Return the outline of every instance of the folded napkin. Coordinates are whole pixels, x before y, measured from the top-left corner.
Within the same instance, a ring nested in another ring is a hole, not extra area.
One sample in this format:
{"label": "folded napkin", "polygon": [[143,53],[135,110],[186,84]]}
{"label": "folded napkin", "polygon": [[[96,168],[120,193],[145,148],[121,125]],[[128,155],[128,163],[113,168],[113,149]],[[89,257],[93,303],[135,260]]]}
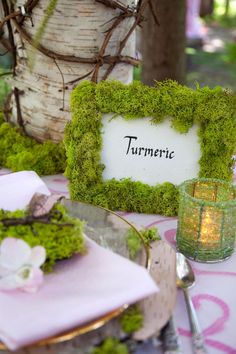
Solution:
{"label": "folded napkin", "polygon": [[21,209],[25,208],[30,201],[32,197],[35,193],[38,193],[47,195],[51,194],[47,187],[44,183],[35,172],[31,171],[22,171],[5,175],[0,177],[0,209],[4,209],[9,211],[13,211],[17,209]]}
{"label": "folded napkin", "polygon": [[[59,333],[97,318],[124,305],[133,303],[158,291],[157,286],[148,273],[146,269],[108,250],[101,247],[91,240],[86,239],[88,251],[86,255],[77,255],[68,260],[59,262],[52,273],[45,276],[45,280],[39,291],[34,294],[25,293],[19,290],[12,292],[0,292],[0,338],[12,351],[39,340]],[[46,187],[36,174],[29,172],[22,172],[0,177],[0,191],[1,207],[10,210],[14,209],[9,202],[7,189],[16,208],[25,207],[34,193],[39,191],[49,193]],[[10,192],[15,189],[14,199]]]}

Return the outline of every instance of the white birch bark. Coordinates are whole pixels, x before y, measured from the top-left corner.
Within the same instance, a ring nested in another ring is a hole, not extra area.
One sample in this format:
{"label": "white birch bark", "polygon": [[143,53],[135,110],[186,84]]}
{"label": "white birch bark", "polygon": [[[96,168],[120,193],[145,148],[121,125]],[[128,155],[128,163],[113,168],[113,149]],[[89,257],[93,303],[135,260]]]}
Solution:
{"label": "white birch bark", "polygon": [[[59,142],[63,137],[63,133],[66,123],[70,118],[69,98],[71,91],[75,85],[67,85],[65,93],[63,109],[63,81],[60,70],[63,74],[65,83],[69,82],[90,72],[94,65],[68,62],[57,60],[58,67],[53,59],[49,58],[37,51],[35,58],[35,63],[32,73],[28,67],[28,58],[32,52],[32,47],[14,31],[15,40],[17,45],[17,61],[16,76],[12,81],[12,86],[23,92],[20,96],[20,104],[26,132],[40,141],[48,139]],[[119,14],[121,10],[114,10],[92,0],[59,0],[54,13],[50,19],[40,44],[47,48],[64,55],[71,55],[88,58],[92,58],[98,54],[100,46],[102,45],[106,30],[111,26],[113,18]],[[130,18],[122,22],[120,26],[114,32],[105,54],[116,55],[120,41],[125,37],[134,20]],[[31,26],[30,20],[26,19],[23,26],[31,36],[35,35],[36,31],[44,16],[44,12],[48,4],[48,0],[41,0],[33,10],[32,18],[35,26]],[[132,81],[133,66],[125,64],[117,64],[109,78],[119,80],[125,83]],[[134,35],[132,35],[122,53],[126,55],[134,56],[135,46]],[[17,123],[16,107],[13,96],[12,98],[12,122]],[[99,80],[109,65],[105,64],[99,71]],[[24,0],[16,0],[16,8],[24,4]],[[132,0],[122,0],[125,5],[131,4]]]}

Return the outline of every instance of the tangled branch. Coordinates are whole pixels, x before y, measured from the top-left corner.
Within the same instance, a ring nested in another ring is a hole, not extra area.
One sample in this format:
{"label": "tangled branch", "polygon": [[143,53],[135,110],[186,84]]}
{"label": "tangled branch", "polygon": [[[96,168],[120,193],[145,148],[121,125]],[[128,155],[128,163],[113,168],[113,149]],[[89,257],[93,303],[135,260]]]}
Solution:
{"label": "tangled branch", "polygon": [[53,225],[60,227],[70,227],[75,226],[71,223],[62,223],[53,221],[56,216],[59,222],[62,215],[57,211],[53,211],[51,212],[42,216],[38,216],[28,215],[24,217],[20,218],[4,218],[0,220],[0,222],[3,226],[7,227],[24,225],[28,225],[30,226],[36,223],[44,224]]}
{"label": "tangled branch", "polygon": [[[25,41],[35,48],[40,52],[50,58],[56,63],[58,60],[77,63],[94,65],[93,69],[81,77],[73,80],[68,83],[69,85],[89,76],[92,75],[91,80],[97,83],[100,69],[104,64],[108,64],[108,67],[102,79],[103,80],[107,79],[107,78],[118,63],[123,63],[135,66],[139,65],[140,61],[130,56],[125,56],[121,54],[128,40],[136,28],[144,19],[143,15],[145,8],[149,5],[154,17],[156,23],[158,24],[158,20],[154,12],[152,4],[152,0],[139,0],[137,6],[125,6],[122,2],[115,0],[95,0],[96,2],[113,9],[119,10],[120,12],[116,17],[112,19],[112,25],[105,33],[105,37],[97,55],[91,58],[84,58],[71,55],[64,55],[51,50],[39,43],[35,44],[35,41],[22,25],[26,16],[22,13],[21,9],[14,11],[14,8],[10,10],[6,9],[5,16],[0,23],[0,34],[4,24],[8,24],[9,37],[12,51],[16,51],[15,49],[13,33],[11,26],[11,22]],[[128,18],[134,17],[134,22],[120,43],[117,51],[115,55],[106,55],[105,52],[115,31],[122,22]],[[30,16],[33,9],[38,4],[39,0],[27,0],[24,6],[27,16]],[[2,0],[6,8],[7,0]],[[63,81],[63,88],[65,84]]]}
{"label": "tangled branch", "polygon": [[[96,57],[92,58],[86,58],[78,57],[71,55],[64,55],[51,50],[47,48],[40,44],[38,44],[36,48],[43,54],[50,58],[54,59],[55,60],[60,60],[70,62],[74,62],[88,64],[95,64],[100,60]],[[127,56],[123,56],[119,55],[121,56],[104,56],[103,59],[104,63],[112,63],[116,61],[134,65],[136,66],[140,63],[137,59]],[[28,34],[26,30],[22,28],[16,20],[12,20],[12,21],[14,25],[17,30],[26,41],[33,46],[34,46],[34,42],[32,37]]]}

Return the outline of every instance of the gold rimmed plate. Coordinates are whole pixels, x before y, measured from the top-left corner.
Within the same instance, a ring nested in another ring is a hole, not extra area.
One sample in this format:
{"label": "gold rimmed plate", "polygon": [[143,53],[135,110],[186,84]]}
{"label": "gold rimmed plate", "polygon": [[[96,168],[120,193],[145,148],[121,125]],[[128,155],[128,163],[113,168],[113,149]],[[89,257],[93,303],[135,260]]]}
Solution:
{"label": "gold rimmed plate", "polygon": [[[139,303],[144,313],[144,323],[143,328],[134,335],[135,339],[142,340],[157,334],[160,329],[166,324],[174,308],[176,296],[175,275],[175,253],[171,247],[166,243],[162,241],[157,241],[152,244],[150,248],[146,246],[139,231],[129,222],[114,212],[88,204],[65,199],[61,201],[71,216],[76,217],[86,222],[84,231],[87,236],[103,247],[129,259],[129,251],[127,243],[127,234],[131,229],[134,235],[141,240],[142,248],[134,261],[140,265],[147,268],[155,281],[159,284],[160,293],[150,296]],[[108,335],[116,335],[119,330],[118,322],[116,319],[127,307],[126,303],[125,305],[90,322],[56,335],[36,342],[27,347],[28,352],[33,354],[35,347],[44,346],[43,352],[50,354],[55,352],[55,345],[64,346],[70,346],[84,349],[92,343],[98,342]],[[0,350],[6,350],[6,347],[0,342]],[[62,343],[71,340],[71,343]],[[18,353],[24,352],[24,350]]]}
{"label": "gold rimmed plate", "polygon": [[[103,247],[113,251],[118,254],[127,258],[129,258],[129,251],[127,245],[127,233],[131,230],[141,240],[142,250],[134,261],[140,265],[147,267],[150,265],[149,250],[144,243],[141,235],[135,227],[116,213],[103,208],[84,203],[72,201],[63,198],[62,204],[66,207],[68,214],[85,222],[84,233],[91,239]],[[99,328],[105,324],[118,316],[128,307],[125,303],[123,306],[96,319],[90,322],[56,335],[36,342],[30,345],[30,347],[44,346],[47,345],[64,342]],[[4,344],[0,343],[0,350],[6,349]]]}

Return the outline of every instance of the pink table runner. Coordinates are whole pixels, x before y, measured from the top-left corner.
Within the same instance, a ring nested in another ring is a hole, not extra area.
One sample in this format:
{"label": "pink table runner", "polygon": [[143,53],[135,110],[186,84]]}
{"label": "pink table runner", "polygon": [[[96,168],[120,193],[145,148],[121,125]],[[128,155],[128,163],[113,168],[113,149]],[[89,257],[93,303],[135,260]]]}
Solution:
{"label": "pink table runner", "polygon": [[[192,262],[195,271],[196,279],[196,285],[190,291],[205,338],[207,349],[209,354],[236,354],[236,335],[235,331],[236,325],[236,253],[230,259],[221,263],[211,264],[204,264]],[[150,215],[131,213],[120,213],[123,217],[132,222],[138,227],[157,227],[161,237],[175,247],[175,238],[177,223],[177,218],[172,218],[156,215]],[[174,317],[181,336],[183,353],[192,353],[188,320],[184,302],[183,294],[179,291]],[[43,177],[43,179],[52,193],[60,193],[65,196],[69,196],[66,178],[61,175]],[[6,169],[0,171],[2,175],[10,172]],[[236,183],[236,168],[235,170],[234,180]]]}

